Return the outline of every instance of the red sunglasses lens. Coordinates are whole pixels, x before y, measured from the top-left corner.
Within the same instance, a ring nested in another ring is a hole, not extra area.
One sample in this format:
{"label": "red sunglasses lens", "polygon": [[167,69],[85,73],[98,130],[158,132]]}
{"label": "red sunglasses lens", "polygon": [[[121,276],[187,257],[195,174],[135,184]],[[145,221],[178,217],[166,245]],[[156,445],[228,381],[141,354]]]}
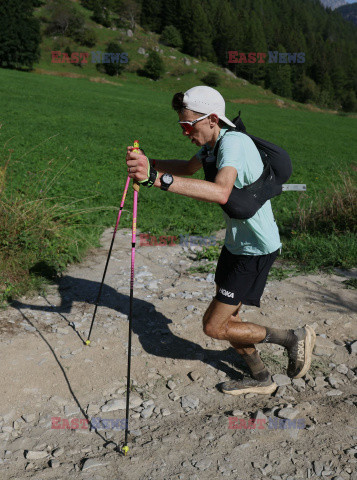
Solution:
{"label": "red sunglasses lens", "polygon": [[186,123],[182,123],[180,124],[182,128],[185,132],[186,133],[190,134],[193,129],[193,126],[189,125],[191,124]]}

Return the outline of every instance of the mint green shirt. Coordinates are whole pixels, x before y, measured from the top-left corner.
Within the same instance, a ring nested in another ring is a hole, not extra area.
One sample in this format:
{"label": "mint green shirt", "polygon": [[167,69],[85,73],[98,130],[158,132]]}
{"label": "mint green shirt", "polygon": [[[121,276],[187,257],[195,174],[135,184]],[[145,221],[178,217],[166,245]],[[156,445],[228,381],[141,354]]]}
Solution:
{"label": "mint green shirt", "polygon": [[[279,232],[272,209],[270,199],[255,213],[254,217],[244,220],[230,218],[224,211],[222,211],[226,224],[225,246],[232,254],[239,255],[263,255],[271,253],[282,247],[280,239]],[[241,188],[246,185],[250,184],[259,178],[263,170],[263,164],[259,153],[253,141],[246,135],[240,132],[233,131],[229,131],[225,134],[227,129],[221,128],[217,141],[224,135],[219,147],[216,160],[216,166],[219,170],[224,167],[229,166],[234,167],[237,171],[237,177],[235,183],[236,188]],[[202,157],[203,146],[196,155],[201,161]],[[213,155],[214,149],[207,144],[206,145],[209,150],[208,154]]]}

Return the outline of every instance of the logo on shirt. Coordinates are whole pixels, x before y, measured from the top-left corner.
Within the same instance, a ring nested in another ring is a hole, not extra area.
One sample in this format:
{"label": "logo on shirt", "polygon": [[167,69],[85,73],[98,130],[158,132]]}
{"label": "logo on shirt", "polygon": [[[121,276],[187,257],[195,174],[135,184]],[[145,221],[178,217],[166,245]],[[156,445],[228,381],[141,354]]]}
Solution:
{"label": "logo on shirt", "polygon": [[234,298],[234,292],[230,292],[222,288],[220,288],[219,291],[221,294],[230,298]]}

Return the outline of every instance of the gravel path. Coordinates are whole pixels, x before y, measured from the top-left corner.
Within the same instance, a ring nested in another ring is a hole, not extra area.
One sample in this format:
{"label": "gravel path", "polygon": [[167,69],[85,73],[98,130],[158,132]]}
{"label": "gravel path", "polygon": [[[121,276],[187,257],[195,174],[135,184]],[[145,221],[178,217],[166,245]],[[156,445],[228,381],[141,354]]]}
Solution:
{"label": "gravel path", "polygon": [[[127,456],[120,455],[115,448],[124,441],[124,431],[127,354],[131,231],[124,229],[118,232],[89,348],[82,343],[87,336],[113,230],[107,230],[102,237],[102,248],[92,251],[81,264],[71,266],[58,284],[51,287],[46,295],[20,299],[8,310],[0,312],[0,476],[1,480],[41,479],[126,480],[211,480],[225,478],[244,480],[283,480],[312,479],[357,480],[356,348],[356,291],[344,287],[342,273],[299,276],[268,282],[259,308],[243,305],[242,318],[259,324],[287,328],[310,324],[318,334],[312,366],[305,378],[292,381],[286,375],[287,358],[282,347],[270,344],[257,346],[280,388],[271,396],[250,394],[236,397],[220,393],[219,383],[248,372],[244,363],[227,342],[210,339],[202,332],[202,316],[215,292],[212,274],[190,274],[186,272],[193,262],[191,252],[184,246],[137,247],[132,348],[132,386],[129,428],[129,451]],[[86,417],[96,423],[97,429],[88,429]]]}

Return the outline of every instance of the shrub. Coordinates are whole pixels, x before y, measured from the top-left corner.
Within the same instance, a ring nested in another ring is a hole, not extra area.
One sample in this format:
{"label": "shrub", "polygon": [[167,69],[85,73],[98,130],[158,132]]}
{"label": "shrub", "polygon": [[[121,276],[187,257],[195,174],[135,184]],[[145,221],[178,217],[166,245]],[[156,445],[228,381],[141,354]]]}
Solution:
{"label": "shrub", "polygon": [[95,46],[98,40],[96,32],[92,29],[86,28],[84,28],[78,32],[77,33],[75,37],[76,37],[76,41],[78,41],[82,46],[91,47]]}
{"label": "shrub", "polygon": [[350,91],[346,93],[342,101],[342,105],[343,111],[348,112],[356,112],[357,110],[357,100],[355,92],[351,89]]}
{"label": "shrub", "polygon": [[220,79],[217,73],[215,72],[209,72],[206,76],[201,79],[203,83],[204,83],[209,86],[214,87],[215,87],[219,86],[220,82]]}
{"label": "shrub", "polygon": [[165,45],[170,46],[176,48],[181,48],[183,44],[183,41],[180,33],[178,29],[172,25],[169,25],[164,28],[159,41]]}
{"label": "shrub", "polygon": [[118,53],[119,57],[118,62],[113,63],[112,59],[110,63],[103,63],[103,65],[105,72],[106,73],[111,76],[118,75],[120,75],[124,69],[126,64],[121,62],[120,56],[123,52],[123,51],[119,45],[115,43],[110,43],[107,45],[106,52],[109,53]]}
{"label": "shrub", "polygon": [[143,72],[144,75],[154,80],[158,80],[162,75],[164,71],[164,65],[163,61],[158,53],[152,50],[149,54],[148,59],[144,67]]}

